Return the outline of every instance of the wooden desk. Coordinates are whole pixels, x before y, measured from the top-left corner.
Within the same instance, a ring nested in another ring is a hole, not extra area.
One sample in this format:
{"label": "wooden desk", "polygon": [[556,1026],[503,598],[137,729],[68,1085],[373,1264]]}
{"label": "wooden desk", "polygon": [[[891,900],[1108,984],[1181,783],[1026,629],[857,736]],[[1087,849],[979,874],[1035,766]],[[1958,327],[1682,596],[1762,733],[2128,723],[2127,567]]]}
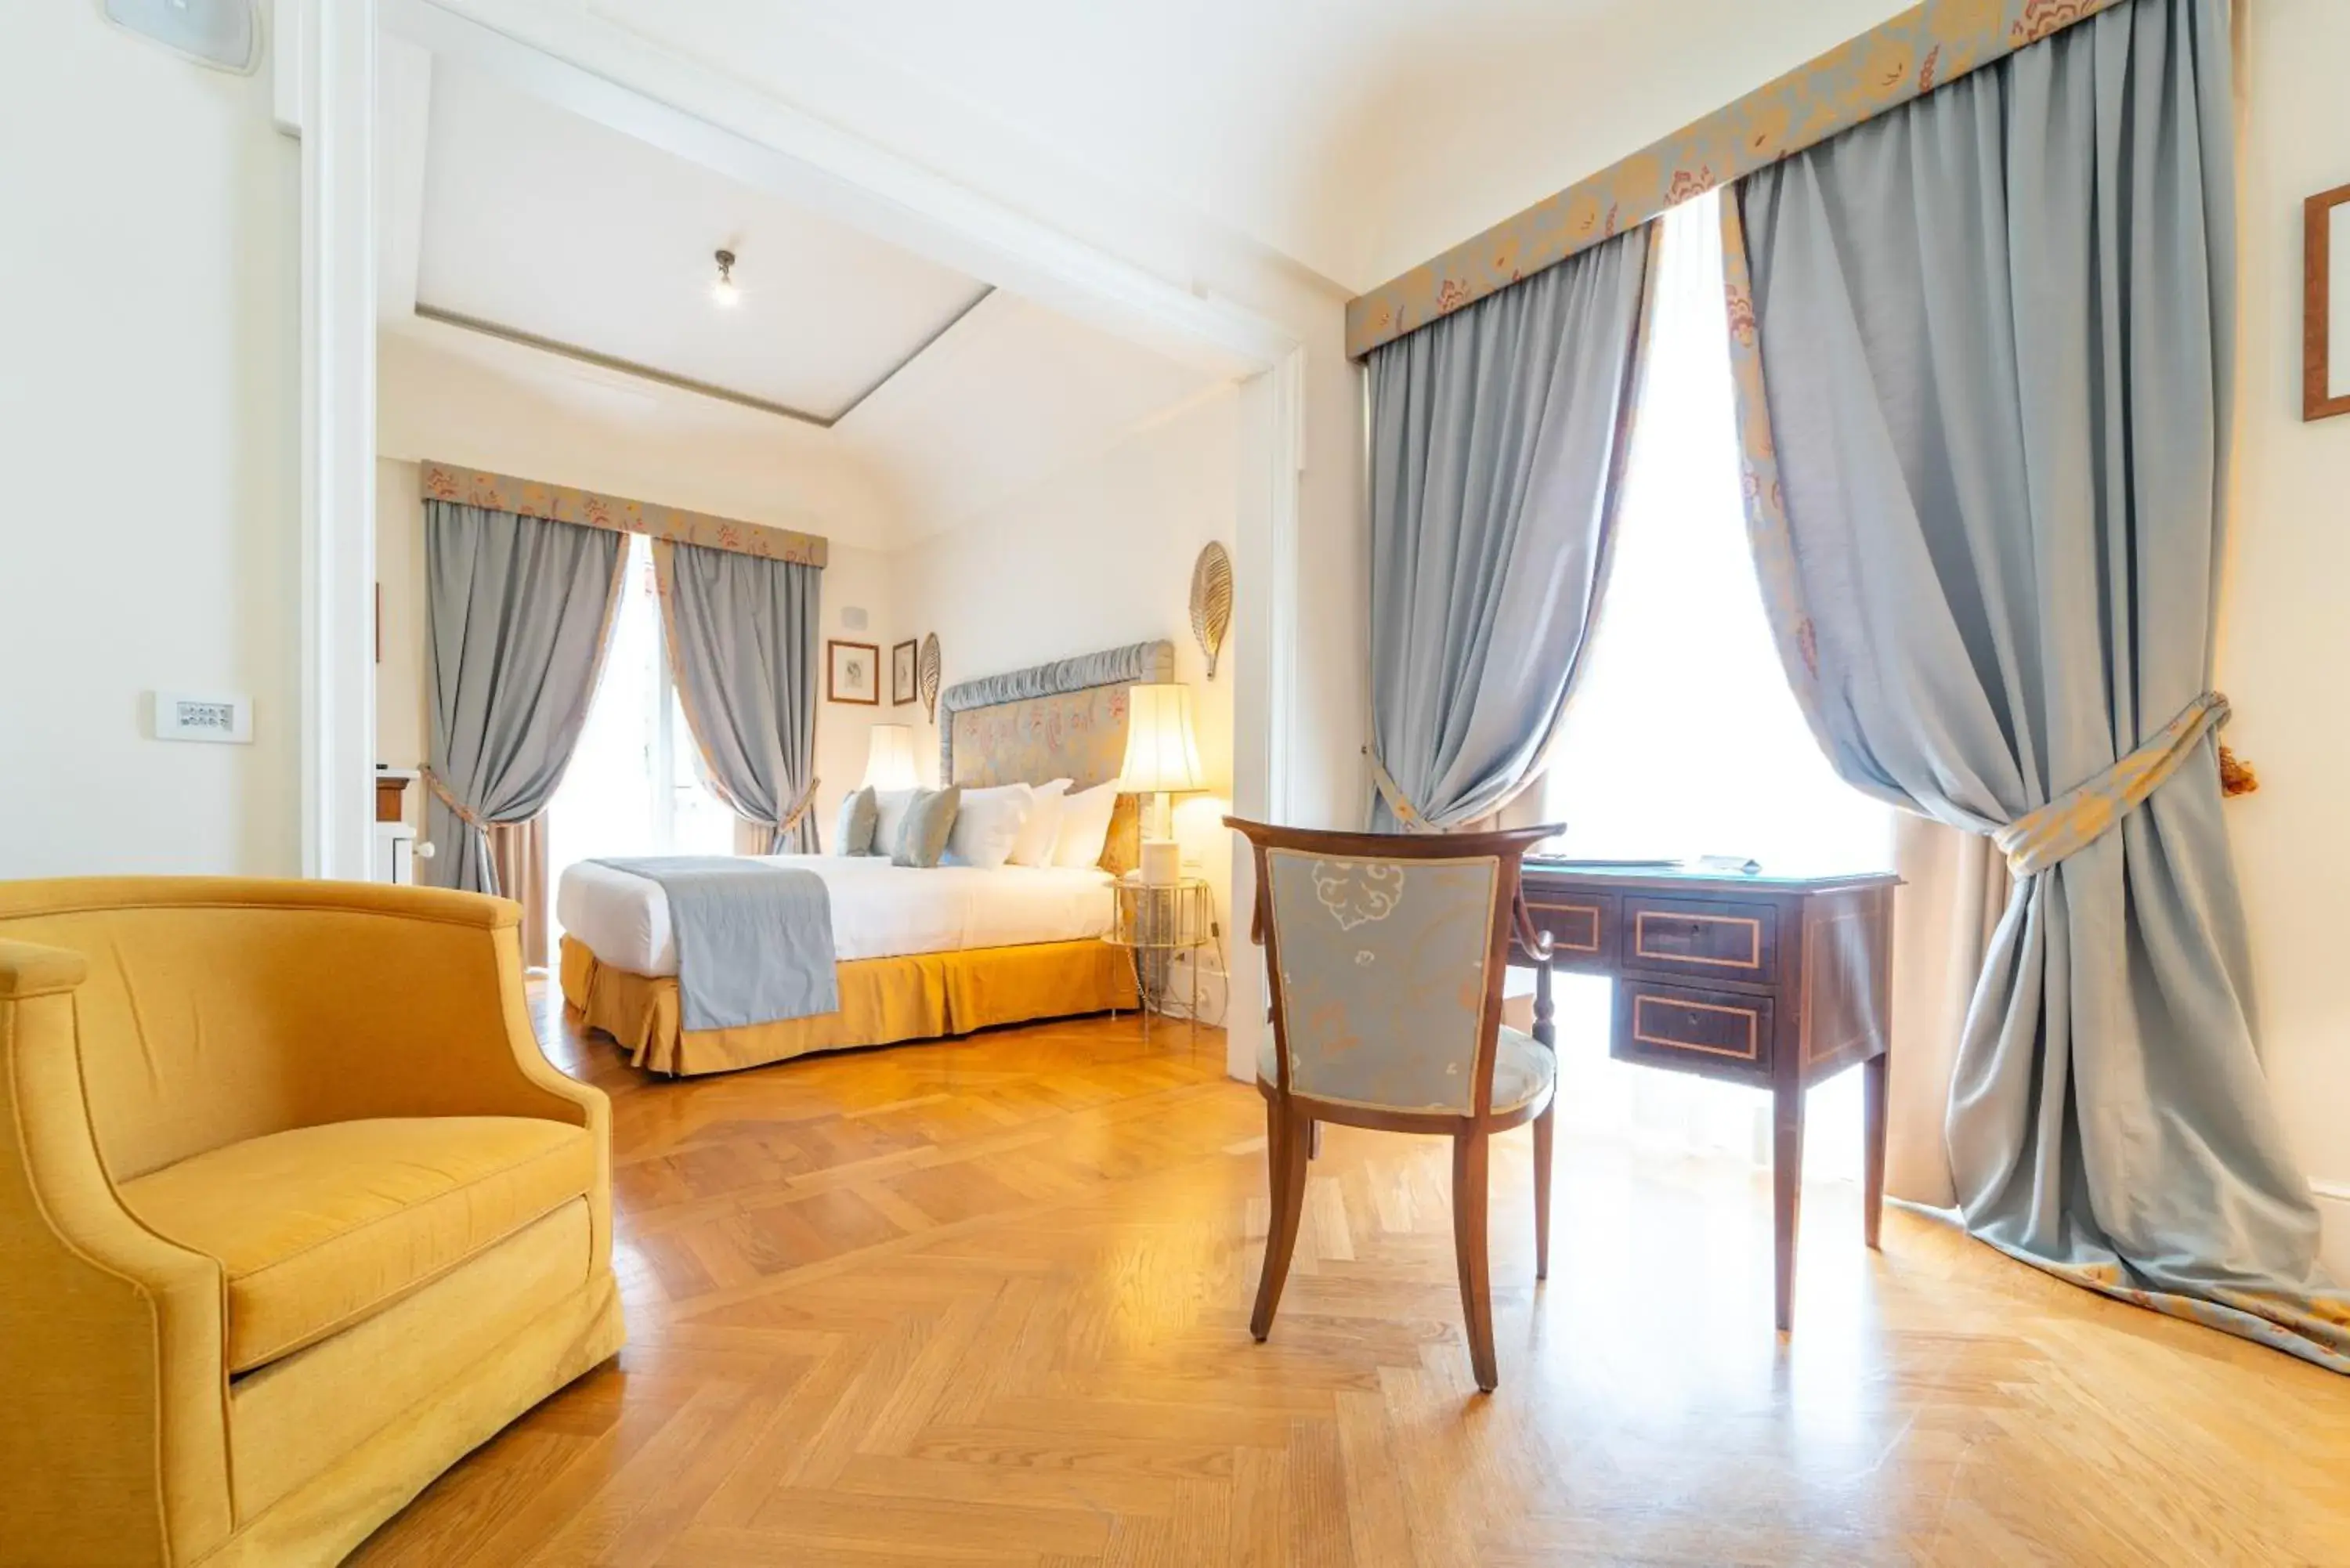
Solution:
{"label": "wooden desk", "polygon": [[1535,924],[1553,937],[1555,970],[1607,975],[1617,982],[1608,1049],[1617,1059],[1755,1085],[1773,1093],[1776,1324],[1783,1332],[1791,1326],[1805,1098],[1808,1087],[1856,1064],[1863,1067],[1866,1109],[1866,1241],[1877,1245],[1883,1189],[1894,893],[1898,879],[1890,873],[1814,878],[1607,867],[1530,859],[1524,863],[1524,895]]}

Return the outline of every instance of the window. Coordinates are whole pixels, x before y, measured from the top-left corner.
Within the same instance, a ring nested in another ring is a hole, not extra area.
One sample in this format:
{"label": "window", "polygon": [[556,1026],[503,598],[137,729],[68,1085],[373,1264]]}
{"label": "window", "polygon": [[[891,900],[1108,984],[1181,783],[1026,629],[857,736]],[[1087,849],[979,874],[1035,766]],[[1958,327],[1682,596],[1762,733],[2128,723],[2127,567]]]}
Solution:
{"label": "window", "polygon": [[708,786],[676,692],[661,623],[654,570],[648,540],[631,535],[623,589],[603,668],[582,736],[548,812],[546,853],[551,877],[580,859],[613,856],[732,853],[735,815]]}
{"label": "window", "polygon": [[[1838,780],[1819,750],[1787,684],[1764,613],[1746,535],[1722,286],[1718,195],[1709,195],[1668,213],[1654,319],[1609,587],[1589,659],[1542,788],[1543,819],[1565,823],[1565,853],[1587,857],[1684,857],[1715,853],[1753,858],[1776,872],[1880,869],[1891,865],[1891,812]],[[1762,1158],[1767,1153],[1767,1102],[1753,1091],[1614,1063],[1606,1058],[1607,982],[1562,976],[1558,992],[1562,1073],[1576,1081],[1561,1100],[1646,1140]],[[1849,1104],[1817,1105],[1809,1121],[1813,1173],[1851,1174],[1859,1168],[1858,1075],[1847,1073],[1814,1092]]]}

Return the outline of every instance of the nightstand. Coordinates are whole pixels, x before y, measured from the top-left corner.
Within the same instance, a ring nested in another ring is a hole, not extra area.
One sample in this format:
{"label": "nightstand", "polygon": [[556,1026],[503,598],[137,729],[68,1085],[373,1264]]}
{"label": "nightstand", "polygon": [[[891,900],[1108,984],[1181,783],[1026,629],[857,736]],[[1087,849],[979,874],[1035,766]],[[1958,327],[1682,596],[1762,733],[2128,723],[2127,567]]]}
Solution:
{"label": "nightstand", "polygon": [[1198,1018],[1198,950],[1213,941],[1213,907],[1208,883],[1200,877],[1180,877],[1170,883],[1145,884],[1131,873],[1114,883],[1114,919],[1106,941],[1129,950],[1134,963],[1145,1043],[1149,1039],[1151,1015],[1168,1003],[1177,953],[1191,951],[1189,1016],[1195,1035]]}

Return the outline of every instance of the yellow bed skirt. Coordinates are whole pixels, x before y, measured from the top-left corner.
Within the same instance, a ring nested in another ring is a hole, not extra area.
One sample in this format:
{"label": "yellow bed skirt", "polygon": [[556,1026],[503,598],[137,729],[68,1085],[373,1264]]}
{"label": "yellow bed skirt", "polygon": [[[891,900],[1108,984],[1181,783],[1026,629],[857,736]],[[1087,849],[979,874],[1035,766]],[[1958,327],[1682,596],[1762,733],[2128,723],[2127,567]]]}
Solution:
{"label": "yellow bed skirt", "polygon": [[650,977],[603,964],[584,945],[567,935],[560,941],[560,980],[564,996],[590,1026],[607,1033],[630,1051],[635,1065],[668,1075],[688,1075],[742,1069],[818,1052],[962,1034],[980,1028],[1137,1006],[1135,980],[1127,951],[1094,939],[846,961],[837,965],[841,1007],[837,1012],[735,1028],[690,1032],[682,1027],[680,991],[675,976]]}

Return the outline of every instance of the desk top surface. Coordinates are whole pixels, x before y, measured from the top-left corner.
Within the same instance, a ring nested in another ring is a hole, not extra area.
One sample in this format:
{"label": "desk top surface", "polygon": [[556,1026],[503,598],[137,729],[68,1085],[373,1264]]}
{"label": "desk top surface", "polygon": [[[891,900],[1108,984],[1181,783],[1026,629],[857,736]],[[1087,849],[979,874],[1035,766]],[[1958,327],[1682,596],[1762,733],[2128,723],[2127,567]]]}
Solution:
{"label": "desk top surface", "polygon": [[1523,874],[1528,882],[1567,881],[1596,883],[1630,888],[1679,888],[1690,890],[1733,890],[1739,888],[1777,893],[1821,892],[1856,888],[1897,885],[1900,879],[1892,871],[1833,873],[1818,875],[1775,875],[1767,871],[1752,873],[1674,863],[1541,859],[1529,856],[1523,862]]}

